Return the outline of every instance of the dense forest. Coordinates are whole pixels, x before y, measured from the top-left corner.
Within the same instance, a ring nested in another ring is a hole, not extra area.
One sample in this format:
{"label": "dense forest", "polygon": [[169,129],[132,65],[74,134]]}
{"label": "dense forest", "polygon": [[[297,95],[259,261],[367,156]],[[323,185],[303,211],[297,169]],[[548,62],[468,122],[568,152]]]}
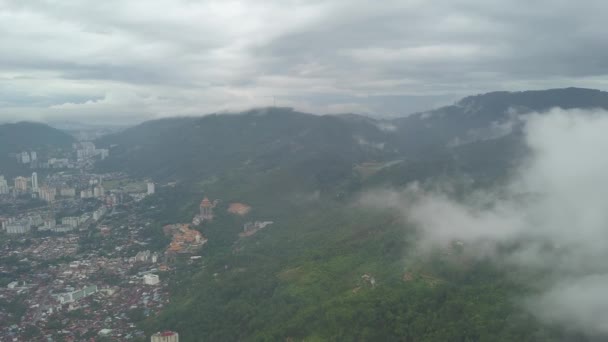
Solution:
{"label": "dense forest", "polygon": [[[537,281],[545,276],[522,265],[502,262],[499,254],[493,258],[472,257],[470,251],[477,247],[461,243],[421,250],[418,229],[396,209],[362,207],[359,198],[369,191],[388,188],[398,191],[416,183],[423,187],[449,183],[456,194],[464,195],[503,183],[530,152],[523,140],[523,121],[513,114],[548,110],[556,105],[569,109],[584,103],[592,107],[608,107],[608,96],[603,92],[573,88],[540,92],[492,93],[463,99],[452,106],[393,120],[378,120],[356,115],[316,116],[276,107],[237,114],[152,121],[101,139],[98,143],[112,148],[112,157],[97,165],[101,172],[124,169],[138,177],[150,177],[160,182],[177,181],[175,187],[164,187],[144,204],[155,208],[156,225],[148,233],[159,238],[156,247],[162,249],[162,224],[190,221],[203,195],[219,201],[215,220],[199,228],[209,240],[203,251],[201,264],[179,261],[164,277],[170,279],[172,302],[159,316],[147,318],[139,323],[148,333],[163,329],[177,330],[184,341],[577,341],[594,341],[594,336],[574,332],[558,324],[538,320],[520,301],[538,291]],[[239,236],[245,221],[274,221],[272,225],[248,237]],[[227,213],[229,203],[246,203],[254,209],[244,216]],[[502,246],[506,252],[515,246]]]}

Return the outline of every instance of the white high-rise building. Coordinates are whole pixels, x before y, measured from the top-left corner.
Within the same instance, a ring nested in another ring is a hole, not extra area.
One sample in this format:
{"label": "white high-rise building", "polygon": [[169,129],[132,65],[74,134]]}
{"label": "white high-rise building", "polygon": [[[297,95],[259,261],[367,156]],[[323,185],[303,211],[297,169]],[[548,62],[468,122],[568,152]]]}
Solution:
{"label": "white high-rise building", "polygon": [[7,194],[9,193],[9,189],[8,184],[4,176],[0,175],[0,195]]}
{"label": "white high-rise building", "polygon": [[98,150],[97,150],[101,159],[103,160],[109,156],[109,150],[107,149],[100,149]]}
{"label": "white high-rise building", "polygon": [[24,151],[24,152],[21,153],[21,162],[24,164],[26,164],[30,162],[30,157],[29,153]]}
{"label": "white high-rise building", "polygon": [[36,161],[37,159],[37,152],[33,151],[30,152],[30,157],[31,161]]}
{"label": "white high-rise building", "polygon": [[155,183],[151,182],[148,182],[147,185],[147,194],[150,195],[154,194],[155,192]]}
{"label": "white high-rise building", "polygon": [[14,224],[10,224],[6,226],[6,233],[9,234],[25,234],[29,232],[30,230],[30,226],[23,224],[16,223]]}
{"label": "white high-rise building", "polygon": [[33,171],[31,179],[32,186],[32,190],[33,192],[37,192],[38,190],[38,180],[37,173]]}

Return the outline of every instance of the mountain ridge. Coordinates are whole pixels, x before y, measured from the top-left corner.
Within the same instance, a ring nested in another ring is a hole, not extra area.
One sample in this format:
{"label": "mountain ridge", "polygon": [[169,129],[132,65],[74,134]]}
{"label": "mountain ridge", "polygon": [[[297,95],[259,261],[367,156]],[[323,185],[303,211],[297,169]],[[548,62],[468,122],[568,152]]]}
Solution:
{"label": "mountain ridge", "polygon": [[[343,170],[363,162],[384,162],[397,159],[426,162],[446,158],[458,153],[458,158],[466,163],[469,158],[460,146],[499,138],[506,135],[517,134],[521,127],[510,122],[514,116],[531,111],[543,111],[555,107],[573,108],[588,99],[593,99],[590,106],[608,109],[608,92],[579,88],[564,88],[539,91],[507,92],[495,92],[467,97],[453,105],[396,119],[379,119],[356,114],[316,115],[279,107],[261,108],[230,114],[213,114],[205,116],[169,118],[147,121],[117,133],[105,136],[97,141],[99,145],[113,148],[110,158],[100,164],[100,171],[113,171],[126,166],[127,170],[137,176],[164,179],[204,178],[216,175],[228,169],[246,167],[263,168],[293,165],[312,160],[341,163]],[[516,149],[516,139],[503,139],[493,149]]]}

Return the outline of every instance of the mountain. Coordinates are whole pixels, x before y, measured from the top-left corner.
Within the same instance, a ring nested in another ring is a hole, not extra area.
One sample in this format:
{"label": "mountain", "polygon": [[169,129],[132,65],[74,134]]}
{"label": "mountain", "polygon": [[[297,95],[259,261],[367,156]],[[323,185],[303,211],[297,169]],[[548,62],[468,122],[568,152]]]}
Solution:
{"label": "mountain", "polygon": [[384,135],[381,129],[373,123],[359,122],[331,116],[318,116],[281,108],[268,108],[236,114],[210,115],[202,117],[165,119],[147,122],[119,133],[102,137],[97,143],[102,146],[113,146],[111,157],[98,165],[101,170],[125,170],[135,175],[164,179],[199,179],[218,175],[230,169],[246,169],[256,172],[278,168],[288,168],[301,173],[310,168],[313,163],[321,169],[326,165],[335,165],[337,169],[346,168],[350,171],[354,164],[367,160],[388,158],[392,154],[386,152],[385,146],[378,143]]}
{"label": "mountain", "polygon": [[26,122],[13,123],[0,125],[0,153],[2,154],[19,152],[23,150],[34,149],[39,149],[61,147],[68,147],[74,142],[74,138],[68,134],[62,131],[41,123]]}
{"label": "mountain", "polygon": [[20,165],[17,164],[15,159],[10,157],[10,154],[26,151],[37,151],[39,157],[43,157],[49,152],[56,149],[70,148],[75,139],[70,135],[65,132],[41,123],[27,122],[17,122],[19,123],[0,124],[0,174],[10,177],[20,174],[25,174],[29,172]]}
{"label": "mountain", "polygon": [[590,89],[576,88],[566,88],[535,91],[511,92],[494,92],[467,97],[450,106],[443,107],[435,110],[418,113],[392,121],[400,132],[400,144],[405,147],[407,152],[418,156],[421,152],[426,153],[430,150],[442,150],[448,145],[454,146],[477,141],[490,140],[511,134],[519,128],[515,119],[520,115],[532,112],[543,112],[555,107],[566,109],[579,108],[599,108],[608,109],[608,92]]}
{"label": "mountain", "polygon": [[[213,341],[439,341],[518,340],[529,341],[584,340],[554,325],[541,323],[511,300],[532,289],[514,281],[513,273],[526,279],[517,269],[501,270],[485,260],[473,260],[455,250],[424,257],[415,253],[417,230],[401,220],[399,213],[370,210],[353,204],[361,191],[376,187],[402,187],[411,182],[466,174],[477,181],[475,187],[501,180],[518,159],[526,155],[518,115],[533,111],[543,111],[556,106],[567,108],[608,107],[608,94],[599,91],[571,88],[536,92],[492,93],[468,97],[450,106],[393,120],[380,120],[353,114],[317,116],[282,108],[257,109],[241,113],[155,120],[100,138],[98,145],[112,147],[111,157],[97,165],[101,171],[125,170],[137,177],[151,177],[159,181],[180,180],[175,187],[159,187],[156,195],[146,198],[140,205],[147,210],[154,207],[155,224],[151,234],[162,235],[163,224],[191,221],[203,196],[219,200],[214,221],[197,228],[209,239],[201,253],[202,263],[178,262],[167,276],[171,281],[171,304],[160,314],[139,323],[146,332],[168,329],[177,330],[184,341],[208,340]],[[276,223],[250,237],[239,237],[244,223],[257,220]],[[244,217],[227,213],[229,203],[246,203],[254,209]]]}
{"label": "mountain", "polygon": [[100,171],[127,171],[135,176],[177,180],[206,178],[219,175],[227,170],[244,169],[254,172],[276,168],[290,168],[297,173],[311,172],[321,178],[348,174],[357,165],[364,163],[385,163],[397,160],[403,161],[397,168],[419,168],[424,165],[447,161],[457,169],[466,172],[487,173],[490,178],[501,172],[525,153],[519,137],[522,123],[518,116],[535,110],[541,112],[556,107],[567,108],[608,108],[608,93],[592,89],[568,88],[539,91],[509,92],[495,92],[467,97],[450,106],[391,120],[381,120],[353,114],[319,116],[297,112],[287,108],[266,108],[235,114],[210,115],[202,117],[173,118],[150,121],[114,134],[104,136],[96,142],[101,146],[112,147],[111,157],[99,165]]}

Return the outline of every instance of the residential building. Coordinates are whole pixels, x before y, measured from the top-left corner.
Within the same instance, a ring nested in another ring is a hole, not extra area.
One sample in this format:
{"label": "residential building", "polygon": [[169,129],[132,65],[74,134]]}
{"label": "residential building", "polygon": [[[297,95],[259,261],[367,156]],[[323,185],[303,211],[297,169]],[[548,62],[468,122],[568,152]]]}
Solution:
{"label": "residential building", "polygon": [[82,223],[80,217],[65,217],[61,219],[63,225],[65,225],[69,226],[73,228],[76,228]]}
{"label": "residential building", "polygon": [[150,195],[151,195],[155,193],[155,184],[152,182],[148,182],[147,185],[147,194]]}
{"label": "residential building", "polygon": [[105,195],[105,191],[104,187],[100,184],[99,184],[95,187],[94,188],[93,193],[94,197],[99,198],[104,196]]}
{"label": "residential building", "polygon": [[30,226],[25,224],[19,223],[20,224],[15,223],[13,224],[8,224],[6,227],[6,233],[9,234],[25,234],[29,232],[30,230]]}
{"label": "residential building", "polygon": [[55,200],[56,194],[56,189],[54,188],[50,188],[46,186],[44,186],[39,189],[39,198],[47,202],[52,202]]}
{"label": "residential building", "polygon": [[64,224],[59,224],[61,225],[56,225],[50,230],[56,233],[64,233],[73,231],[75,229],[73,226]]}
{"label": "residential building", "polygon": [[152,335],[151,338],[151,342],[179,342],[179,336],[177,332],[167,331],[163,331],[165,332],[158,332]]}
{"label": "residential building", "polygon": [[145,274],[143,278],[143,281],[145,285],[156,285],[160,282],[159,277],[158,275],[152,274]]}
{"label": "residential building", "polygon": [[84,189],[86,190],[82,190],[80,194],[81,199],[84,199],[93,198],[94,194],[92,190],[90,189]]}
{"label": "residential building", "polygon": [[21,163],[25,164],[30,163],[31,160],[30,157],[29,153],[24,151],[24,152],[21,153]]}
{"label": "residential building", "polygon": [[63,197],[75,197],[76,195],[76,190],[75,188],[71,188],[67,187],[69,188],[61,188],[60,191],[60,195]]}
{"label": "residential building", "polygon": [[109,150],[107,149],[98,149],[97,151],[101,159],[102,160],[107,159],[105,158],[109,157]]}
{"label": "residential building", "polygon": [[4,176],[0,175],[0,195],[8,194],[9,193],[9,189],[8,184]]}
{"label": "residential building", "polygon": [[36,172],[33,172],[31,177],[32,191],[34,192],[38,192],[38,177]]}
{"label": "residential building", "polygon": [[16,178],[15,179],[15,191],[22,193],[27,192],[28,186],[28,179],[24,177],[20,176]]}
{"label": "residential building", "polygon": [[104,206],[100,207],[100,208],[93,212],[93,216],[92,216],[94,221],[97,221],[103,217],[106,213],[107,212],[107,208]]}

